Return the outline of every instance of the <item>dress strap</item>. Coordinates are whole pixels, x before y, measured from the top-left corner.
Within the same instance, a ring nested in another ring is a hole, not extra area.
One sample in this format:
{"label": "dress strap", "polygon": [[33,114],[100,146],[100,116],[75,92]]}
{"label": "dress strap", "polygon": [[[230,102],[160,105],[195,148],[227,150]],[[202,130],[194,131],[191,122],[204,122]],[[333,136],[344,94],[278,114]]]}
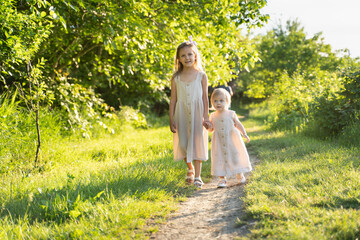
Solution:
{"label": "dress strap", "polygon": [[197,75],[197,79],[200,79],[201,82],[203,75],[203,74],[200,70],[199,73]]}
{"label": "dress strap", "polygon": [[180,79],[180,77],[178,73],[175,77],[175,83],[178,83]]}

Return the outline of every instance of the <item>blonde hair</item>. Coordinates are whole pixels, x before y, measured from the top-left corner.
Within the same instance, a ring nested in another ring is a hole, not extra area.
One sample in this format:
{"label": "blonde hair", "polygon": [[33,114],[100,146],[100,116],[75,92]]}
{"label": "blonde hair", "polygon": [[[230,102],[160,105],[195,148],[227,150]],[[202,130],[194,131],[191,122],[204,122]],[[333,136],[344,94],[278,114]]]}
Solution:
{"label": "blonde hair", "polygon": [[197,47],[193,41],[187,41],[182,43],[177,47],[177,48],[174,61],[174,76],[182,72],[183,68],[183,66],[181,62],[179,60],[180,58],[179,53],[180,55],[180,50],[186,47],[190,47],[195,55],[195,68],[200,71],[203,71],[202,63],[201,60],[200,53]]}
{"label": "blonde hair", "polygon": [[213,102],[215,97],[221,96],[225,96],[226,102],[227,103],[225,107],[227,109],[228,109],[231,103],[231,97],[228,91],[222,88],[215,88],[212,93],[211,96],[211,106],[212,104],[211,110],[215,110],[214,106],[214,102]]}

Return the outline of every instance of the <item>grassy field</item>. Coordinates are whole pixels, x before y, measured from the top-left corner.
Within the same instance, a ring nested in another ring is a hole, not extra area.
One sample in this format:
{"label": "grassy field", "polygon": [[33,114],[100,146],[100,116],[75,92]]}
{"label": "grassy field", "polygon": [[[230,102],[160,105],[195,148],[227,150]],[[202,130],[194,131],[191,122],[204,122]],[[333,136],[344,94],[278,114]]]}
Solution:
{"label": "grassy field", "polygon": [[[184,180],[186,171],[184,162],[173,162],[172,157],[172,136],[168,126],[160,126],[145,130],[128,128],[119,135],[98,139],[67,142],[56,142],[44,147],[44,154],[51,154],[50,161],[42,171],[13,171],[1,174],[0,200],[1,204],[0,217],[0,239],[144,239],[149,232],[156,231],[156,223],[163,221],[163,217],[177,207],[177,203],[193,191],[194,187],[185,187]],[[205,173],[209,174],[209,163],[204,168]]]}
{"label": "grassy field", "polygon": [[[157,231],[157,223],[163,222],[166,215],[177,208],[177,204],[194,191],[194,187],[187,187],[184,182],[186,171],[184,163],[172,161],[172,135],[165,119],[156,119],[151,129],[137,129],[123,127],[120,134],[90,140],[58,139],[53,142],[49,138],[44,143],[42,155],[48,161],[41,168],[31,169],[27,166],[1,172],[0,201],[0,239],[146,239],[150,232]],[[252,140],[248,146],[251,153],[256,155],[260,162],[252,173],[249,183],[245,186],[244,209],[247,215],[238,218],[242,225],[255,222],[250,234],[242,239],[355,239],[360,237],[360,199],[359,148],[342,145],[335,140],[323,141],[279,131],[274,132],[269,130],[264,122],[267,113],[266,109],[250,110],[250,117],[241,119]],[[210,161],[204,164],[202,177],[208,182],[210,176]],[[249,110],[236,110],[239,115],[249,115]]]}
{"label": "grassy field", "polygon": [[246,214],[241,220],[256,222],[255,226],[245,239],[260,239],[264,238],[273,239],[360,239],[360,147],[349,147],[338,143],[337,139],[325,141],[294,134],[277,131],[271,131],[261,124],[264,120],[264,115],[261,110],[251,113],[251,118],[246,125],[259,126],[252,129],[250,149],[260,159],[260,163],[253,172],[249,182],[246,186],[245,208]]}

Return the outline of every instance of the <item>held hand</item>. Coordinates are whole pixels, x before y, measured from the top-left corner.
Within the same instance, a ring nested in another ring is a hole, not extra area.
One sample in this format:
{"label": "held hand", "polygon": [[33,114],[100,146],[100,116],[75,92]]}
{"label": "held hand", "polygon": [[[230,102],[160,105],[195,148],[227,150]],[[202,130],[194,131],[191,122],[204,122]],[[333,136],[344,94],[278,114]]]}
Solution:
{"label": "held hand", "polygon": [[207,129],[208,129],[208,123],[204,121],[203,122],[203,126]]}
{"label": "held hand", "polygon": [[176,126],[174,122],[171,124],[170,123],[170,128],[171,132],[176,133]]}
{"label": "held hand", "polygon": [[203,122],[203,126],[207,129],[210,129],[208,128],[212,127],[212,123],[208,120],[204,120]]}

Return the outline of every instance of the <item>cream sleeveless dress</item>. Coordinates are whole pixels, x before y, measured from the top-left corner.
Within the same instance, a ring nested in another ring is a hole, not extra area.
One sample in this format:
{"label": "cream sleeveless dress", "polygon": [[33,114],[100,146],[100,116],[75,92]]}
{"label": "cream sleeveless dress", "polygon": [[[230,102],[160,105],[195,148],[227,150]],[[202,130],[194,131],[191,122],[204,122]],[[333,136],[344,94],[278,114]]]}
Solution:
{"label": "cream sleeveless dress", "polygon": [[180,76],[176,76],[175,80],[177,92],[177,103],[176,103],[174,119],[176,127],[176,132],[173,136],[173,140],[174,160],[176,161],[183,160],[185,157],[188,163],[194,160],[201,160],[206,161],[208,158],[208,134],[202,124],[203,120],[204,107],[202,97],[202,84],[203,72],[199,72],[196,76],[196,78],[190,82],[185,82],[181,81]]}
{"label": "cream sleeveless dress", "polygon": [[214,130],[212,137],[211,146],[211,171],[212,175],[217,176],[230,176],[235,175],[239,173],[250,172],[252,169],[247,150],[244,143],[240,131],[234,125],[240,123],[237,117],[235,112],[230,110],[226,110],[221,114],[216,114],[216,111],[210,115],[210,120],[213,124]]}

